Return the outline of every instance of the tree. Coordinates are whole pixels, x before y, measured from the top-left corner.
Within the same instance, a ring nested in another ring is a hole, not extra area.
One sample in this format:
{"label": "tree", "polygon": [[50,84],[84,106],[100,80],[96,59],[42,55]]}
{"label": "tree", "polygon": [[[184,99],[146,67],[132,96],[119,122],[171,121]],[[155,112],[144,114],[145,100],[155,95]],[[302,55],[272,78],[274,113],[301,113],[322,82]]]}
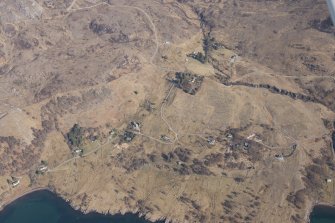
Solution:
{"label": "tree", "polygon": [[83,138],[83,131],[81,127],[77,124],[76,124],[71,128],[70,132],[67,135],[68,141],[71,146],[76,147],[80,146],[82,144]]}

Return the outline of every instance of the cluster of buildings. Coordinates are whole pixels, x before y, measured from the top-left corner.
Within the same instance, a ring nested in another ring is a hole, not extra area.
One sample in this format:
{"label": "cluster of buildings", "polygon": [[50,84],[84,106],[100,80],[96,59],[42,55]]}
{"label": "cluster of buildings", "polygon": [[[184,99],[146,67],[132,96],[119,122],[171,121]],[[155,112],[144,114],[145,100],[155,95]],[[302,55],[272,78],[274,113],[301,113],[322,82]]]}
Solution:
{"label": "cluster of buildings", "polygon": [[135,137],[136,136],[136,132],[140,132],[141,130],[141,124],[139,122],[135,121],[131,121],[128,126],[127,129],[122,136],[123,141],[127,142],[131,142]]}
{"label": "cluster of buildings", "polygon": [[204,78],[203,76],[198,75],[186,72],[176,72],[175,77],[172,81],[176,86],[177,87],[181,89],[186,93],[193,95],[195,95],[200,88]]}

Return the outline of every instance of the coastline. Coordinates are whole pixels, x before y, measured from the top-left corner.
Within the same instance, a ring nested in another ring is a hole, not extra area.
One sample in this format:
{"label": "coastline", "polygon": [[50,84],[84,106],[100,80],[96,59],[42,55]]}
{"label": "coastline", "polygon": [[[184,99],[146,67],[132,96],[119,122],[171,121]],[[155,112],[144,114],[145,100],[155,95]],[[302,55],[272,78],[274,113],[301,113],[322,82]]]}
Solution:
{"label": "coastline", "polygon": [[12,197],[10,196],[1,204],[0,205],[0,212],[4,210],[7,206],[19,199],[25,196],[38,191],[48,191],[52,193],[61,199],[69,205],[70,205],[72,209],[81,212],[82,214],[86,214],[95,213],[103,215],[109,215],[111,216],[119,214],[123,215],[130,214],[136,215],[140,218],[144,217],[144,219],[153,223],[161,223],[166,222],[166,219],[170,222],[173,222],[172,221],[165,218],[164,217],[156,218],[130,209],[126,210],[120,210],[116,212],[112,212],[108,211],[104,213],[105,212],[100,212],[96,210],[83,210],[79,207],[74,206],[71,200],[72,199],[66,199],[59,194],[57,193],[49,187],[36,187],[34,188],[30,188],[29,190],[25,190]]}
{"label": "coastline", "polygon": [[319,206],[328,207],[326,208],[331,208],[335,209],[335,205],[334,204],[330,204],[325,202],[315,202],[313,203],[312,204],[308,209],[308,211],[306,213],[306,218],[307,222],[306,220],[307,223],[311,223],[311,215],[315,207]]}
{"label": "coastline", "polygon": [[317,202],[312,202],[307,209],[305,217],[306,223],[310,223],[311,221],[310,217],[314,207],[315,207],[316,203]]}
{"label": "coastline", "polygon": [[[93,213],[98,213],[104,215],[127,214],[127,213],[136,215],[140,217],[142,217],[149,221],[156,222],[162,222],[167,221],[165,220],[171,221],[171,219],[162,218],[153,218],[153,216],[149,216],[140,212],[132,210],[120,210],[117,212],[109,212],[103,213],[96,210],[89,210],[87,211],[83,210],[79,207],[75,207],[72,203],[71,199],[66,199],[59,194],[58,194],[53,190],[49,187],[36,187],[34,188],[30,188],[29,190],[25,190],[13,197],[9,196],[1,205],[0,203],[0,211],[1,211],[7,206],[19,199],[31,193],[45,190],[50,192],[54,194],[63,200],[67,203],[75,210],[77,210],[84,214]],[[319,202],[315,201],[317,202],[311,202],[308,208],[307,209],[305,218],[307,223],[311,223],[311,215],[314,209],[318,206],[335,209],[335,205],[333,204],[328,203],[324,202]]]}
{"label": "coastline", "polygon": [[5,207],[14,202],[18,199],[24,196],[34,192],[43,190],[47,190],[53,193],[55,192],[48,187],[35,187],[37,188],[32,188],[21,193],[13,197],[8,196],[10,197],[8,199],[4,199],[6,200],[1,204],[0,205],[0,211],[2,211]]}

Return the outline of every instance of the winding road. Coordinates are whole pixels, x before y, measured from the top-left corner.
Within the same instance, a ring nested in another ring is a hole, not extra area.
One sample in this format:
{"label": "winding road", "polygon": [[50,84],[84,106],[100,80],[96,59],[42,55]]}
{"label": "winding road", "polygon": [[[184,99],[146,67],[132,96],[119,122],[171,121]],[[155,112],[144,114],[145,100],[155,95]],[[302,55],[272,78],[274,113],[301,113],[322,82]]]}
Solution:
{"label": "winding road", "polygon": [[104,2],[96,4],[91,6],[73,9],[72,9],[74,5],[76,2],[76,0],[73,0],[73,1],[69,7],[67,9],[68,13],[67,15],[77,11],[90,9],[103,5],[114,8],[128,8],[135,9],[139,11],[146,17],[150,24],[153,31],[155,40],[154,42],[156,43],[155,50],[150,59],[150,63],[154,65],[153,62],[158,52],[159,48],[159,40],[158,36],[157,29],[151,17],[146,11],[141,8],[136,6],[124,5],[112,5],[108,3]]}

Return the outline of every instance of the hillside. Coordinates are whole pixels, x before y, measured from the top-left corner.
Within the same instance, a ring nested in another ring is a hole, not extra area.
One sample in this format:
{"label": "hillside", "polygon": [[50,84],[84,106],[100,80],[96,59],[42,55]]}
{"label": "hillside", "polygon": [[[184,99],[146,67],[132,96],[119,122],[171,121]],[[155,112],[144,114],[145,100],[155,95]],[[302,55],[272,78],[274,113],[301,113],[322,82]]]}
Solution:
{"label": "hillside", "polygon": [[[335,167],[332,144],[335,132],[335,29],[331,24],[325,0],[274,1],[264,0],[148,0],[144,1],[116,0],[5,0],[0,3],[0,101],[0,205],[28,191],[46,187],[68,200],[75,207],[85,212],[96,211],[104,213],[137,212],[152,220],[166,219],[172,222],[306,222],[312,206],[316,202],[334,204],[333,182],[328,184],[325,179],[333,179]],[[21,183],[13,188],[13,181],[18,179]],[[40,169],[46,165],[48,170]]]}

